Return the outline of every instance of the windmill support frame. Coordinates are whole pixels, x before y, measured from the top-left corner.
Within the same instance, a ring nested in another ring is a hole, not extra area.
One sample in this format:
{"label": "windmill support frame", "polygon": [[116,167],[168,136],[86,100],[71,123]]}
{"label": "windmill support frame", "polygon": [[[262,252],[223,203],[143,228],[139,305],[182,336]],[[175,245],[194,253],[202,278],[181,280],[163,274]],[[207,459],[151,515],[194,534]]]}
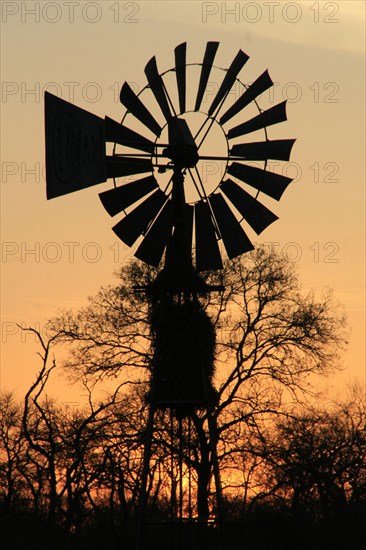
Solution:
{"label": "windmill support frame", "polygon": [[[220,549],[225,550],[225,518],[221,480],[217,450],[217,433],[213,408],[208,404],[206,410],[209,437],[210,467],[214,481],[216,501],[216,512],[215,517],[203,518],[193,516],[192,509],[192,496],[193,490],[192,483],[191,468],[188,466],[188,515],[184,516],[183,505],[183,476],[182,427],[183,417],[175,418],[178,424],[178,446],[176,459],[178,459],[178,495],[174,506],[171,500],[171,518],[167,520],[149,520],[146,513],[148,505],[147,482],[150,469],[151,452],[154,433],[154,422],[160,406],[152,400],[149,404],[149,412],[144,441],[143,460],[138,508],[135,550],[147,550],[145,533],[147,525],[174,526],[178,527],[172,533],[176,550],[184,550],[182,531],[188,527],[201,527],[205,531],[208,526],[218,527],[219,531]],[[173,463],[174,446],[173,439],[173,430],[171,430],[171,459]],[[171,466],[171,491],[175,491],[173,470]],[[190,417],[187,418],[188,429],[192,430],[192,423]],[[169,410],[171,422],[175,417],[172,409]],[[200,548],[206,548],[204,538],[200,542]],[[183,405],[180,401],[177,405]],[[192,403],[182,403],[188,405]]]}
{"label": "windmill support frame", "polygon": [[[149,411],[145,436],[135,550],[144,550],[144,532],[147,521],[146,514],[148,501],[147,482],[150,466],[156,414],[159,409],[170,411],[171,480],[171,521],[160,523],[177,524],[178,528],[175,546],[178,550],[182,548],[182,532],[183,526],[198,524],[205,526],[214,524],[221,527],[221,536],[224,520],[224,508],[217,449],[218,440],[213,402],[215,398],[215,392],[210,381],[213,371],[215,336],[210,320],[201,308],[198,297],[200,292],[206,293],[223,288],[206,286],[193,267],[190,251],[185,245],[184,208],[184,169],[178,165],[173,172],[173,221],[174,231],[168,244],[164,268],[160,275],[160,285],[157,280],[144,289],[150,301],[151,319],[151,328],[155,345],[149,399]],[[202,518],[197,508],[198,517],[192,517],[192,487],[191,464],[188,464],[188,518],[183,511],[183,419],[187,418],[189,429],[188,462],[190,462],[192,426],[190,415],[198,409],[204,410],[207,418],[209,455],[209,479],[213,473],[216,498],[216,517],[214,521],[209,516]],[[192,326],[183,337],[183,344],[188,345],[190,340],[196,341],[196,347],[189,348],[194,355],[188,359],[192,364],[186,375],[187,362],[181,361],[179,346],[182,340],[181,331],[187,328],[187,323]],[[191,394],[187,389],[182,393],[179,381],[184,385],[183,377],[191,375],[196,371],[194,383],[201,389]],[[178,463],[178,495],[175,512],[175,503],[174,456]],[[176,448],[174,442],[174,420],[178,424]],[[200,348],[196,340],[202,337],[202,332],[206,333]],[[169,326],[178,323],[178,329],[171,331]],[[196,327],[198,336],[193,333]],[[178,383],[173,379],[178,376]]]}

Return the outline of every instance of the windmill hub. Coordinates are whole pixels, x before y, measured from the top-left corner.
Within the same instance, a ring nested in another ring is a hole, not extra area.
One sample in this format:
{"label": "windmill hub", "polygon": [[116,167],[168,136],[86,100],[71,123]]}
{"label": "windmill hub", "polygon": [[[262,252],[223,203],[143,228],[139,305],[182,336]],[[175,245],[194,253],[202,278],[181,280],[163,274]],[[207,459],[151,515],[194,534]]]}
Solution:
{"label": "windmill hub", "polygon": [[169,137],[169,123],[164,126],[160,135],[156,142],[158,154],[154,159],[154,176],[161,190],[170,189],[169,183],[172,176],[172,170],[177,169],[183,171],[185,176],[184,180],[185,200],[188,204],[193,205],[201,200],[200,191],[197,187],[197,179],[201,178],[205,193],[209,196],[217,190],[225,174],[229,152],[229,146],[224,131],[218,122],[214,119],[206,138],[202,140],[204,134],[200,130],[205,124],[207,117],[206,113],[189,111],[179,116],[178,120],[184,120],[193,139],[190,143],[183,143],[172,146]]}
{"label": "windmill hub", "polygon": [[197,147],[192,146],[188,145],[170,146],[163,150],[163,155],[164,154],[173,161],[175,167],[180,169],[185,168],[193,168],[197,163],[199,159]]}
{"label": "windmill hub", "polygon": [[189,127],[185,119],[181,119],[176,117],[171,119],[168,123],[169,146],[163,150],[163,154],[164,154],[173,161],[175,168],[181,169],[188,168],[193,168],[199,160],[198,149]]}

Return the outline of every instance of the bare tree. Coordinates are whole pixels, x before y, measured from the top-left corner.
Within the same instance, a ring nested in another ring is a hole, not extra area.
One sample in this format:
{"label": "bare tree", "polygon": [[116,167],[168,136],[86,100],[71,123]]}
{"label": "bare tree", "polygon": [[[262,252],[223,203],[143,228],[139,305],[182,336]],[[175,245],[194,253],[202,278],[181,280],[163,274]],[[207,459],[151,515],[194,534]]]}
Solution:
{"label": "bare tree", "polygon": [[21,408],[20,404],[16,402],[14,395],[10,393],[5,393],[0,396],[0,498],[2,511],[7,516],[12,513],[15,509],[21,509],[25,498],[25,481],[21,474],[22,469],[25,458],[25,440],[21,428]]}
{"label": "bare tree", "polygon": [[[212,472],[212,456],[210,452],[210,437],[214,437],[218,445],[220,462],[223,469],[230,470],[241,452],[237,447],[237,438],[248,439],[254,433],[262,430],[267,418],[281,413],[284,399],[298,401],[304,393],[312,390],[309,381],[310,376],[330,374],[337,366],[338,354],[345,341],[344,316],[338,312],[329,292],[317,299],[312,293],[302,293],[294,267],[286,258],[259,248],[254,252],[227,264],[221,272],[205,273],[206,282],[224,285],[224,292],[207,294],[201,298],[201,303],[210,316],[216,330],[216,383],[218,398],[214,411],[215,431],[209,432],[206,413],[199,411],[190,417],[196,427],[195,457],[186,455],[186,461],[194,468],[198,481],[198,514],[207,518]],[[77,313],[64,312],[50,322],[49,329],[57,341],[70,349],[70,355],[64,367],[75,376],[93,379],[118,376],[142,384],[146,392],[152,367],[152,340],[150,330],[149,304],[145,295],[134,292],[133,287],[150,284],[157,272],[137,262],[120,270],[118,285],[101,289],[97,295],[89,299],[89,304]]]}
{"label": "bare tree", "polygon": [[[118,384],[114,392],[101,402],[94,402],[91,390],[85,385],[89,393],[89,404],[81,411],[75,411],[71,413],[46,396],[47,381],[56,366],[55,359],[51,357],[51,349],[56,335],[47,340],[35,329],[26,329],[35,333],[40,343],[42,366],[25,397],[23,410],[19,407],[18,415],[21,432],[26,443],[27,467],[16,469],[27,482],[33,495],[37,513],[46,514],[49,536],[54,536],[56,527],[61,525],[66,536],[66,545],[71,534],[76,534],[81,528],[85,519],[91,511],[102,526],[106,527],[102,511],[106,504],[109,510],[107,530],[113,532],[121,507],[126,518],[129,512],[127,501],[133,506],[136,499],[139,476],[140,461],[132,460],[134,451],[140,446],[141,404],[136,408],[136,400],[131,403],[131,394],[128,400],[120,389],[129,382]],[[3,411],[4,418],[8,416],[11,400],[7,399]],[[8,470],[13,467],[12,457],[8,456],[6,463]],[[114,511],[117,502],[119,507],[118,514]],[[9,497],[13,486],[8,484]],[[8,453],[12,450],[7,443]]]}
{"label": "bare tree", "polygon": [[286,502],[291,508],[293,514],[310,513],[319,520],[343,513],[348,504],[366,504],[366,404],[364,396],[359,392],[353,398],[340,403],[328,404],[327,408],[310,406],[305,409],[299,408],[280,421],[265,440],[258,441],[253,446],[253,452],[264,458],[265,465],[262,469],[263,488],[261,498],[265,498],[269,493]]}

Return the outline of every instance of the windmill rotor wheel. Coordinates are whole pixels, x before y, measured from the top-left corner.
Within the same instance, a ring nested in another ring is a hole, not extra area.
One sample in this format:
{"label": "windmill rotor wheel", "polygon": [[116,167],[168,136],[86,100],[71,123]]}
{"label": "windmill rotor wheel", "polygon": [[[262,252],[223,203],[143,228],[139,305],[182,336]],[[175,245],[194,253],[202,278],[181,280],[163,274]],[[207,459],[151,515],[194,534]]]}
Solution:
{"label": "windmill rotor wheel", "polygon": [[[195,262],[197,271],[222,268],[223,248],[230,259],[254,248],[242,225],[247,224],[257,235],[278,218],[257,198],[260,192],[278,201],[292,179],[267,170],[268,159],[288,161],[295,140],[269,140],[267,127],[286,120],[286,101],[262,111],[257,102],[257,97],[273,85],[267,70],[250,85],[245,85],[238,79],[238,74],[249,58],[241,49],[227,70],[221,69],[213,65],[219,43],[210,41],[206,47],[203,63],[186,63],[186,42],[175,48],[175,67],[159,74],[155,57],[150,60],[144,70],[149,83],[136,95],[127,82],[122,86],[120,100],[127,110],[118,129],[114,124],[115,139],[109,175],[114,177],[114,189],[99,194],[104,206],[111,215],[124,211],[124,217],[113,228],[118,237],[131,247],[139,240],[135,256],[151,265],[159,265],[172,229],[172,175],[178,164],[184,175],[186,246],[195,250]],[[211,102],[206,99],[210,76],[214,70],[224,72],[224,76]],[[132,119],[150,136],[129,134],[126,125]],[[239,84],[244,91],[227,109],[226,103],[233,87]],[[217,168],[216,177],[204,177],[205,163]],[[188,69],[196,71],[195,85],[187,87]],[[250,141],[250,134],[262,132],[262,141]],[[127,176],[129,181],[120,183],[120,176]],[[257,110],[253,117],[253,107]]]}
{"label": "windmill rotor wheel", "polygon": [[272,212],[272,201],[279,201],[292,179],[269,169],[269,160],[288,162],[295,139],[269,139],[269,128],[287,120],[286,101],[261,109],[261,96],[274,85],[266,69],[250,84],[243,84],[239,74],[250,58],[241,49],[226,70],[215,63],[219,42],[207,42],[201,63],[187,62],[187,43],[179,44],[174,51],[175,67],[159,72],[155,56],[150,59],[145,68],[147,83],[137,94],[127,81],[121,87],[120,100],[125,109],[121,124],[108,117],[100,118],[49,93],[45,92],[46,124],[46,164],[47,198],[53,198],[113,179],[114,187],[99,194],[103,206],[117,221],[112,229],[125,244],[133,248],[135,256],[150,265],[158,267],[177,227],[177,203],[181,220],[180,239],[185,255],[194,256],[195,271],[222,269],[224,257],[231,259],[253,249],[251,232],[258,234],[279,218]]}

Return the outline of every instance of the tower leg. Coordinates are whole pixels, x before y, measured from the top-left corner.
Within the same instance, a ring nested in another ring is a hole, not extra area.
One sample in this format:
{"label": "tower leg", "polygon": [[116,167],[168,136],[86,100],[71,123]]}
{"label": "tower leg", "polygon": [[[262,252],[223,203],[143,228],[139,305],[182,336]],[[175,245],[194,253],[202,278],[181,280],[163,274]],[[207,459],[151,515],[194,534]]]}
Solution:
{"label": "tower leg", "polygon": [[212,411],[212,407],[209,405],[207,409],[207,417],[209,430],[211,453],[212,461],[216,492],[217,511],[218,521],[221,537],[221,546],[223,550],[226,548],[225,539],[225,514],[221,481],[217,451],[217,445],[218,439],[216,423]]}
{"label": "tower leg", "polygon": [[147,428],[145,438],[144,447],[143,466],[140,487],[140,491],[138,509],[137,524],[136,541],[135,550],[143,550],[144,521],[147,502],[147,480],[149,471],[152,439],[155,410],[155,406],[150,402],[149,408],[149,412]]}
{"label": "tower leg", "polygon": [[218,515],[221,521],[224,517],[223,497],[222,492],[221,479],[219,469],[218,459],[217,452],[217,433],[216,424],[212,412],[210,405],[207,410],[208,428],[209,426],[210,443],[212,460],[216,491],[217,499],[217,505]]}

